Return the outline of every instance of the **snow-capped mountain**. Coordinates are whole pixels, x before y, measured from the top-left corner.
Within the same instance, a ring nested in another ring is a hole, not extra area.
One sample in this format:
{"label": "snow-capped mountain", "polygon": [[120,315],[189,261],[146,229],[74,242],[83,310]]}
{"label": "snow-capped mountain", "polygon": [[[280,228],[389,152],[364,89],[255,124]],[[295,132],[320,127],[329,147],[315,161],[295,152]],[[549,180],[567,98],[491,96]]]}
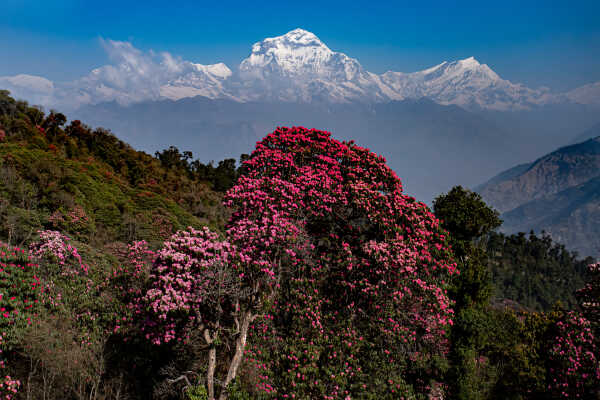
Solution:
{"label": "snow-capped mountain", "polygon": [[452,104],[469,107],[476,107],[501,110],[524,109],[534,106],[558,101],[558,97],[549,93],[548,88],[531,89],[519,84],[514,84],[509,81],[501,79],[496,73],[485,64],[480,64],[473,56],[466,59],[452,62],[444,62],[426,70],[412,73],[387,72],[382,75],[382,80],[395,91],[408,98],[429,98],[441,104]]}
{"label": "snow-capped mountain", "polygon": [[282,36],[266,39],[253,45],[251,55],[240,63],[238,76],[240,83],[239,98],[245,100],[267,99],[272,100],[310,102],[314,100],[338,102],[361,101],[381,101],[390,99],[389,95],[385,94],[372,74],[365,70],[358,61],[342,53],[331,51],[316,35],[301,29],[296,29]]}
{"label": "snow-capped mountain", "polygon": [[441,104],[496,110],[519,110],[552,103],[571,102],[591,104],[600,103],[600,83],[588,85],[565,94],[553,94],[546,88],[534,89],[502,79],[491,68],[472,57],[462,60],[442,63],[426,70],[410,73],[390,71],[380,75],[367,71],[357,60],[339,52],[333,51],[314,34],[302,29],[294,29],[284,35],[265,39],[253,45],[249,56],[233,72],[223,63],[204,65],[182,60],[167,53],[143,53],[127,42],[101,41],[113,63],[95,69],[85,76],[73,82],[53,83],[44,78],[25,75],[10,77],[0,77],[0,88],[8,88],[15,95],[47,106],[73,108],[83,105],[112,101],[125,105],[147,100],[169,99],[176,100],[200,95],[212,99],[222,98],[244,102],[258,100],[263,101],[352,103],[376,103],[397,100],[427,98]]}
{"label": "snow-capped mountain", "polygon": [[160,95],[167,98],[175,100],[188,97],[202,96],[210,98],[229,97],[234,97],[228,95],[224,85],[228,78],[232,76],[232,72],[224,63],[219,63],[211,65],[192,64],[192,68],[188,72],[170,80],[165,84],[160,86]]}

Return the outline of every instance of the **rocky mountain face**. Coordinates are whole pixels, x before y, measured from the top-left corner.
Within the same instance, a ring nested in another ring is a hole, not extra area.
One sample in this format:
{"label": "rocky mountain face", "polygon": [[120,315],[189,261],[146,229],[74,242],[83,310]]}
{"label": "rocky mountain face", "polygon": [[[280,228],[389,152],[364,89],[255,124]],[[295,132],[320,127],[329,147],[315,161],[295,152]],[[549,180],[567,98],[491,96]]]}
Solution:
{"label": "rocky mountain face", "polygon": [[333,51],[314,34],[302,29],[295,29],[281,36],[265,39],[253,45],[249,56],[241,62],[238,68],[232,70],[224,64],[203,65],[179,59],[167,53],[143,53],[129,43],[108,40],[102,42],[113,63],[92,70],[89,74],[72,82],[55,83],[44,78],[25,75],[0,77],[0,88],[8,89],[16,96],[50,107],[76,109],[82,106],[114,101],[122,105],[165,99],[177,100],[201,95],[211,99],[226,99],[242,102],[254,101],[310,103],[375,103],[426,98],[442,105],[457,105],[470,110],[527,110],[534,107],[559,103],[600,104],[599,83],[588,85],[565,94],[554,94],[547,88],[530,88],[503,79],[488,66],[480,63],[473,57],[451,62],[445,62],[422,71],[409,73],[389,71],[382,74],[370,73],[355,59],[340,52]]}
{"label": "rocky mountain face", "polygon": [[486,202],[501,211],[504,223],[501,229],[508,233],[533,230],[538,231],[546,230],[555,240],[586,256],[600,257],[600,136],[582,142],[561,148],[540,158],[532,163],[518,166],[501,174],[484,184],[476,188]]}

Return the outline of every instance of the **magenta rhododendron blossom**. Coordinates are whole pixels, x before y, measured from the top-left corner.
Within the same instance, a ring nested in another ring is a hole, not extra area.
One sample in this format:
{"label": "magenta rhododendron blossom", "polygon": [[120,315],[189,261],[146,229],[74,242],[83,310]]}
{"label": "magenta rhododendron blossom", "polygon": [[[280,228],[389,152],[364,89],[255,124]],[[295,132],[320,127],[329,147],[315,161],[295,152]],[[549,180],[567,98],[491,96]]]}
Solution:
{"label": "magenta rhododendron blossom", "polygon": [[[235,243],[246,252],[248,230],[237,227],[254,226],[268,229],[273,220],[285,220],[296,232],[292,239],[264,247],[271,251],[284,251],[288,255],[281,276],[281,289],[272,312],[254,325],[253,336],[257,344],[247,352],[248,361],[261,371],[258,386],[268,393],[277,392],[284,397],[340,398],[379,385],[382,391],[401,391],[402,381],[410,379],[406,370],[406,359],[421,363],[446,352],[446,331],[452,323],[452,306],[445,289],[446,284],[457,271],[439,222],[426,206],[403,194],[401,182],[382,157],[354,144],[336,141],[326,132],[301,128],[280,128],[261,141],[243,167],[244,174],[227,194],[225,203],[235,211],[229,225]],[[389,367],[379,372],[393,377],[379,382],[373,374],[376,370],[365,357],[377,357]],[[303,242],[298,253],[288,248],[290,242]],[[271,381],[268,370],[280,370],[278,381]],[[372,353],[374,348],[383,346],[387,350],[380,354]]]}
{"label": "magenta rhododendron blossom", "polygon": [[595,338],[588,320],[574,312],[569,312],[564,318],[556,323],[554,339],[549,350],[549,360],[550,364],[549,373],[550,383],[548,388],[556,397],[565,398],[578,398],[582,399],[591,398],[600,386],[600,358]]}
{"label": "magenta rhododendron blossom", "polygon": [[64,268],[63,273],[67,274],[74,273],[87,273],[89,268],[87,264],[83,263],[81,256],[76,247],[69,244],[70,238],[60,232],[51,230],[38,231],[39,239],[29,246],[31,256],[37,259],[45,257],[49,257],[54,261]]}
{"label": "magenta rhododendron blossom", "polygon": [[[382,157],[354,144],[336,141],[326,132],[301,128],[280,128],[261,141],[243,167],[243,172],[236,185],[227,192],[224,203],[234,211],[223,238],[207,228],[181,231],[172,236],[157,254],[150,271],[149,287],[137,299],[136,312],[146,321],[143,328],[147,338],[157,344],[187,340],[193,333],[203,335],[209,348],[207,381],[209,398],[215,397],[214,378],[217,353],[215,343],[230,340],[229,366],[224,386],[233,380],[243,359],[256,371],[256,390],[283,398],[348,398],[366,390],[404,395],[410,392],[425,392],[428,383],[413,379],[437,357],[443,357],[447,350],[446,330],[452,323],[453,309],[446,292],[447,282],[458,273],[444,232],[435,216],[426,206],[403,194],[400,181]],[[277,378],[272,377],[271,370],[278,370]]]}

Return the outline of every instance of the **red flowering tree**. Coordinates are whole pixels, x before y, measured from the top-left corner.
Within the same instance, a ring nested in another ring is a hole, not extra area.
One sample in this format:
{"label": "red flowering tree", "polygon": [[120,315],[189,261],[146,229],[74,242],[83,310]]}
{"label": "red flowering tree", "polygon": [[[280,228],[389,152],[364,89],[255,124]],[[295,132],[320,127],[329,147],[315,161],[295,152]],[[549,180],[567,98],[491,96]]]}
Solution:
{"label": "red flowering tree", "polygon": [[[148,338],[157,344],[185,340],[192,334],[203,336],[208,348],[207,382],[209,398],[214,398],[217,391],[215,381],[221,381],[220,399],[226,398],[226,388],[234,382],[245,355],[248,373],[254,373],[255,390],[282,398],[346,398],[368,393],[383,398],[428,392],[434,361],[447,352],[446,330],[452,323],[451,303],[445,289],[447,282],[457,271],[448,248],[446,235],[438,221],[425,205],[403,194],[400,180],[386,165],[384,159],[361,147],[332,139],[329,133],[301,128],[280,128],[261,141],[243,167],[243,174],[226,196],[225,203],[233,212],[224,239],[206,229],[179,232],[166,242],[153,264],[148,289],[140,299],[138,310],[147,317],[145,329]],[[215,379],[215,373],[222,370],[225,378]]]}
{"label": "red flowering tree", "polygon": [[[276,214],[297,228],[306,251],[300,255],[286,248],[290,261],[281,267],[280,289],[272,313],[254,324],[252,334],[255,345],[247,353],[247,360],[258,369],[257,386],[265,392],[286,398],[349,398],[370,393],[378,398],[398,398],[404,395],[429,392],[429,377],[434,369],[434,362],[446,353],[446,331],[452,323],[451,303],[445,289],[447,283],[457,271],[447,244],[447,238],[438,221],[426,206],[403,194],[401,182],[382,157],[352,143],[333,140],[328,132],[298,128],[280,128],[260,141],[244,167],[236,186],[227,192],[225,204],[235,211],[230,222],[231,228],[246,224],[269,225],[268,215]],[[247,230],[239,230],[232,241],[243,248]]]}

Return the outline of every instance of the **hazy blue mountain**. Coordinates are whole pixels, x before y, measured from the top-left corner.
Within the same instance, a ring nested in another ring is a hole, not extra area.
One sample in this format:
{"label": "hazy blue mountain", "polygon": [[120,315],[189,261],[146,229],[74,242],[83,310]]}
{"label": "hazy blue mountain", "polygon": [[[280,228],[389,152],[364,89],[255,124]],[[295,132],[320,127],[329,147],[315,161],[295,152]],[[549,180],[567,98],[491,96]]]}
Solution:
{"label": "hazy blue mountain", "polygon": [[252,150],[256,142],[277,127],[299,125],[329,130],[339,139],[354,139],[361,145],[368,147],[385,156],[404,182],[407,191],[423,201],[429,201],[436,195],[456,184],[473,185],[505,167],[522,159],[523,155],[511,150],[512,141],[506,131],[496,124],[479,115],[455,106],[443,106],[426,99],[401,101],[369,105],[357,103],[343,104],[327,104],[246,102],[242,103],[230,100],[213,100],[202,97],[194,97],[176,101],[166,100],[122,106],[114,102],[85,107],[75,113],[76,118],[108,128],[135,147],[151,152],[173,145],[193,152],[194,156],[206,161],[238,156]]}
{"label": "hazy blue mountain", "polygon": [[581,143],[563,147],[542,157],[530,164],[520,165],[504,172],[477,188],[484,200],[502,213],[501,218],[505,221],[501,229],[508,233],[533,230],[538,232],[544,230],[556,240],[583,255],[600,256],[600,136]]}

